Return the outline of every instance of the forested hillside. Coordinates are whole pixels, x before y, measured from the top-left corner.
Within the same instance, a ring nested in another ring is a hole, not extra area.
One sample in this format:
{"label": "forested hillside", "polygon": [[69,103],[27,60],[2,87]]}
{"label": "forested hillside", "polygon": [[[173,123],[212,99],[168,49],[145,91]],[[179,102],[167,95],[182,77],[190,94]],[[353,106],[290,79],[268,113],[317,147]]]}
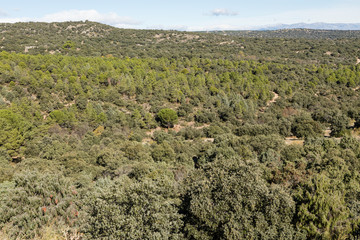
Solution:
{"label": "forested hillside", "polygon": [[225,35],[237,36],[242,37],[264,38],[268,38],[301,39],[312,39],[312,40],[316,39],[320,40],[325,39],[325,40],[334,39],[344,39],[342,40],[356,39],[360,38],[360,30],[324,30],[306,29],[296,28],[294,29],[267,30],[260,31],[262,30],[252,30],[230,31],[214,31],[214,33]]}
{"label": "forested hillside", "polygon": [[163,31],[159,30],[142,30],[120,29],[102,24],[88,21],[84,22],[44,23],[20,23],[12,24],[0,23],[0,50],[11,52],[34,54],[59,54],[75,56],[104,56],[111,55],[115,57],[145,57],[158,58],[162,57],[171,58],[191,58],[195,57],[237,60],[248,60],[269,61],[283,63],[343,64],[355,64],[360,55],[358,48],[360,44],[360,31],[292,30],[266,31],[234,31],[220,32],[220,34],[197,32]]}
{"label": "forested hillside", "polygon": [[[223,36],[213,33],[193,33],[169,31],[125,30],[90,22],[69,23],[22,23],[1,25],[2,36],[0,58],[0,233],[1,239],[358,239],[360,235],[360,146],[359,138],[360,112],[360,65],[356,64],[358,39],[294,39]],[[298,53],[289,50],[306,49]]]}

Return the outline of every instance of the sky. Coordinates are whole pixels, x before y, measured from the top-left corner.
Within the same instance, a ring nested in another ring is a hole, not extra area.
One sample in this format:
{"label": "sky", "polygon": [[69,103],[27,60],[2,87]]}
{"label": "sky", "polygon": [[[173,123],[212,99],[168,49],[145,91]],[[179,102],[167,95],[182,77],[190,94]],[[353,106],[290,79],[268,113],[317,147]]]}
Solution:
{"label": "sky", "polygon": [[255,29],[259,27],[272,26],[278,24],[309,23],[323,22],[330,23],[360,23],[360,0],[250,0],[245,1],[241,0],[166,0],[96,0],[71,0],[51,1],[29,0],[1,0],[0,9],[0,22],[21,22],[30,21],[53,22],[90,20],[122,28],[145,29],[164,29],[194,31],[219,30],[238,30]]}

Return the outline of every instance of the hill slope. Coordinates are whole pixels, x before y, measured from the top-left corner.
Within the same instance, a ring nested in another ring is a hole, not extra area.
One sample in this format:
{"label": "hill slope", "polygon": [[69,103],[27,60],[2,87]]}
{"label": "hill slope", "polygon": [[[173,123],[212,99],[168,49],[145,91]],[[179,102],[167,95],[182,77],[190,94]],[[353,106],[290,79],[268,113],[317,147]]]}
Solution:
{"label": "hill slope", "polygon": [[85,21],[85,22],[41,23],[30,23],[0,24],[0,31],[3,35],[0,39],[0,49],[11,52],[34,54],[63,54],[77,56],[101,56],[112,55],[116,57],[149,57],[154,58],[169,57],[173,58],[186,57],[211,57],[226,59],[237,59],[301,63],[332,63],[355,64],[360,55],[354,50],[360,43],[360,32],[348,31],[330,31],[308,30],[304,29],[296,30],[266,31],[235,31],[206,33],[202,32],[187,32],[152,30],[141,30],[121,29],[98,23]]}
{"label": "hill slope", "polygon": [[360,138],[360,65],[356,65],[358,39],[315,39],[224,36],[220,34],[124,30],[90,22],[66,23],[34,23],[2,24],[2,49],[0,53],[0,235],[2,239],[252,239],[358,239],[360,234]]}
{"label": "hill slope", "polygon": [[327,40],[334,39],[332,40],[341,39],[360,39],[360,31],[356,30],[329,30],[323,29],[323,30],[307,28],[304,27],[300,28],[292,28],[284,26],[277,28],[267,28],[259,30],[249,31],[250,30],[232,31],[215,31],[215,33],[231,36],[247,37],[258,38],[277,38],[294,39]]}
{"label": "hill slope", "polygon": [[[194,33],[170,31],[121,29],[98,23],[86,21],[86,22],[39,23],[28,23],[0,24],[0,31],[3,37],[0,41],[0,49],[8,51],[23,52],[35,54],[38,53],[62,53],[74,55],[101,56],[111,54],[115,56],[122,57],[126,56],[133,57],[154,57],[187,55],[195,56],[209,55],[209,46],[213,50],[217,47],[216,53],[228,53],[236,48],[240,49],[241,47],[237,42],[229,43],[232,48],[225,48],[226,44],[218,45],[230,38],[213,34],[210,38],[207,33]],[[70,45],[64,44],[68,41],[72,41]]]}
{"label": "hill slope", "polygon": [[329,30],[360,30],[360,24],[358,23],[330,23],[319,22],[315,23],[305,23],[285,24],[279,24],[258,29],[259,30],[271,30],[290,29],[308,29]]}

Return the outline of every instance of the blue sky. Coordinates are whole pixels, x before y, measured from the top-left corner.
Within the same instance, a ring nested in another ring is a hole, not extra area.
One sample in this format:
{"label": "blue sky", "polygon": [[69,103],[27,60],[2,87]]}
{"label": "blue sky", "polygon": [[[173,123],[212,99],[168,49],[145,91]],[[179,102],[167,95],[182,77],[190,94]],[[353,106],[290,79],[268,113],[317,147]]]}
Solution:
{"label": "blue sky", "polygon": [[219,1],[209,0],[184,0],[180,1],[162,0],[101,0],[71,0],[52,1],[28,0],[13,0],[7,1],[3,0],[0,6],[0,22],[39,21],[43,22],[89,20],[124,28],[147,29],[205,30],[222,30],[251,29],[258,26],[268,26],[279,24],[326,22],[331,23],[360,23],[360,0],[253,0],[249,1],[223,0]]}

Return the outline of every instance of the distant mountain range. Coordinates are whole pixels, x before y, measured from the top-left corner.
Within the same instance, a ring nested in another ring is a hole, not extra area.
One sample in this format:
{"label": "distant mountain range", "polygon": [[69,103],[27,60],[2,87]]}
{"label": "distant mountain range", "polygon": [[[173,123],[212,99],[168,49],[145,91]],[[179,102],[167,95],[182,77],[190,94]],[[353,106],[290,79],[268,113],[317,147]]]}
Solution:
{"label": "distant mountain range", "polygon": [[321,22],[317,23],[305,23],[285,24],[281,24],[269,26],[261,27],[253,30],[271,30],[290,29],[300,29],[298,28],[307,29],[312,29],[333,30],[360,30],[360,23],[326,23]]}

